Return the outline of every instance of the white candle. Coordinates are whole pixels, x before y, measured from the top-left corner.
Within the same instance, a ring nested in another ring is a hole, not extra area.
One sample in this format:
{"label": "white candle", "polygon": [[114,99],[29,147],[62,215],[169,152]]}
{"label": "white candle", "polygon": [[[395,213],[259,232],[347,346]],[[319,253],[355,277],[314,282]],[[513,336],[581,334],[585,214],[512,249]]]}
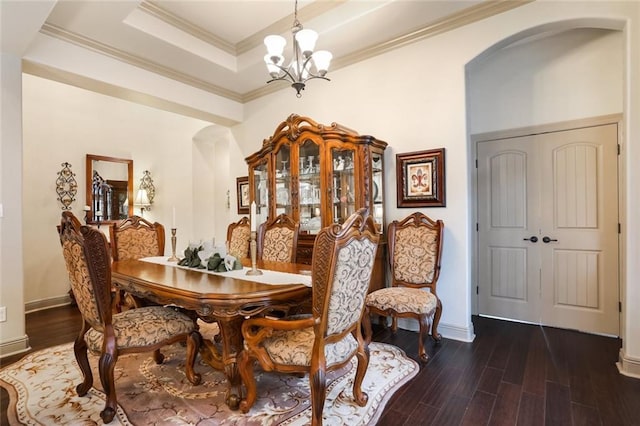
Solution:
{"label": "white candle", "polygon": [[172,228],[175,229],[176,227],[176,212],[175,207],[176,206],[172,207]]}
{"label": "white candle", "polygon": [[255,232],[257,229],[256,207],[256,206],[255,202],[254,200],[251,204],[250,213],[250,218],[251,232]]}

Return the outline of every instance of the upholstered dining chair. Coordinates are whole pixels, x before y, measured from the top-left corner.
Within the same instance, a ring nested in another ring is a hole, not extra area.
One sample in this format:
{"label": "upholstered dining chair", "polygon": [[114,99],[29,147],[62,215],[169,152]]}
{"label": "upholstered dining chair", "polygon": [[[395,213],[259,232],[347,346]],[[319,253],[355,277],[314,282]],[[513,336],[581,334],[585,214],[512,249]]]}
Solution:
{"label": "upholstered dining chair", "polygon": [[388,227],[388,246],[391,280],[391,287],[376,290],[366,297],[366,317],[363,322],[368,342],[372,338],[370,315],[392,316],[392,330],[397,332],[397,318],[401,317],[416,318],[419,323],[419,342],[418,349],[420,359],[425,362],[429,359],[424,347],[424,338],[428,333],[431,322],[431,335],[434,340],[441,341],[441,335],[436,331],[442,312],[442,304],[436,293],[436,286],[440,271],[444,224],[442,220],[435,221],[420,212],[415,212],[402,220],[392,222]]}
{"label": "upholstered dining chair", "polygon": [[[113,261],[125,260],[164,255],[165,239],[165,233],[164,226],[158,222],[152,223],[139,216],[135,215],[113,224],[109,228],[112,257]],[[117,311],[121,311],[123,307],[130,308],[144,306],[151,303],[140,298],[129,295],[121,291],[116,294],[114,302]]]}
{"label": "upholstered dining chair", "polygon": [[326,389],[325,372],[342,368],[356,355],[358,362],[353,388],[354,399],[359,406],[366,405],[368,397],[361,387],[369,362],[369,351],[361,332],[361,323],[364,307],[364,302],[370,283],[379,237],[372,219],[363,208],[350,217],[342,226],[335,224],[323,229],[317,236],[312,259],[312,314],[273,319],[268,317],[247,319],[242,326],[242,333],[246,344],[239,355],[238,368],[247,393],[240,405],[241,411],[248,412],[255,401],[257,392],[254,376],[254,362],[258,362],[263,370],[290,373],[308,373],[311,391],[312,425],[321,425]]}
{"label": "upholstered dining chair", "polygon": [[245,216],[237,222],[229,224],[227,231],[227,253],[239,259],[245,258],[249,257],[250,233],[250,225],[249,218]]}
{"label": "upholstered dining chair", "polygon": [[152,223],[139,216],[135,215],[113,224],[109,227],[112,256],[114,261],[120,260],[137,259],[154,256],[160,256],[164,255],[165,240],[165,233],[164,226],[158,222]]}
{"label": "upholstered dining chair", "polygon": [[297,245],[299,224],[285,214],[281,214],[273,219],[261,224],[259,228],[257,240],[257,257],[262,260],[295,263],[297,255]]}
{"label": "upholstered dining chair", "polygon": [[87,350],[100,355],[98,369],[100,378],[106,397],[105,406],[99,415],[105,423],[111,422],[117,410],[117,400],[114,379],[114,370],[119,356],[129,353],[153,351],[155,363],[162,363],[163,357],[159,350],[163,346],[178,342],[186,342],[186,358],[185,369],[188,380],[195,385],[200,384],[201,376],[194,371],[194,365],[201,341],[201,337],[190,317],[169,307],[155,306],[144,307],[113,314],[111,296],[111,274],[110,255],[105,235],[97,229],[82,225],[71,212],[66,211],[61,214],[60,239],[63,254],[72,289],[83,319],[82,328],[74,343],[74,351],[77,362],[83,374],[83,381],[75,388],[79,396],[84,396],[93,385],[93,377],[88,358]]}

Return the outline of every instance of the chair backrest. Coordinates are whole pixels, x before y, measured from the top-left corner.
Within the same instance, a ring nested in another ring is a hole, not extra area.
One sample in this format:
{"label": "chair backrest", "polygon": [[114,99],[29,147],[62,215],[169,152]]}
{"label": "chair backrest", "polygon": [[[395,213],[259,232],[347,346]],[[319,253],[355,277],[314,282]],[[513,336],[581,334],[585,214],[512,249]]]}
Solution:
{"label": "chair backrest", "polygon": [[370,285],[379,238],[374,221],[368,214],[366,209],[361,209],[348,218],[344,225],[334,224],[322,229],[316,238],[313,251],[312,266],[313,291],[312,314],[318,321],[323,337],[335,336],[340,338],[355,329],[359,329],[367,293]]}
{"label": "chair backrest", "polygon": [[282,214],[273,219],[261,224],[258,234],[258,258],[269,261],[287,262],[291,262],[295,263],[296,259],[297,244],[299,224],[293,221],[287,214]]}
{"label": "chair backrest", "polygon": [[113,261],[122,260],[137,259],[154,256],[164,256],[165,236],[164,226],[157,222],[152,223],[138,216],[131,216],[118,223],[114,223],[110,228],[110,237]]}
{"label": "chair backrest", "polygon": [[227,253],[239,259],[249,257],[250,231],[250,225],[249,218],[245,216],[235,223],[231,223],[228,227],[227,232]]}
{"label": "chair backrest", "polygon": [[444,224],[442,220],[435,221],[420,212],[415,212],[401,221],[393,221],[388,228],[388,243],[390,267],[392,280],[392,286],[404,286],[417,288],[422,287],[430,287],[431,291],[435,292],[435,285],[439,276],[442,248]]}
{"label": "chair backrest", "polygon": [[84,320],[95,329],[102,331],[107,324],[111,324],[112,313],[111,296],[111,260],[106,236],[98,230],[81,224],[77,218],[69,211],[64,211],[62,217],[59,232],[63,255],[75,300]]}

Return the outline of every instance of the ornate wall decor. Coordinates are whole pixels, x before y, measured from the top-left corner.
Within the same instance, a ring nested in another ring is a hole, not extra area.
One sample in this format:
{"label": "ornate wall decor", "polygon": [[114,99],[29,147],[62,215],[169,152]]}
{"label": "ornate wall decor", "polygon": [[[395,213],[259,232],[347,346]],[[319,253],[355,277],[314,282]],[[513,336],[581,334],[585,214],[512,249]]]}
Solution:
{"label": "ornate wall decor", "polygon": [[[154,199],[155,195],[155,188],[149,171],[145,170],[141,179],[139,189],[145,189],[147,194],[148,199],[150,204],[153,204]],[[145,210],[150,211],[150,205],[145,207]]]}
{"label": "ornate wall decor", "polygon": [[445,207],[445,153],[444,148],[429,150],[396,155],[397,202],[397,208],[407,207],[411,208],[424,207]]}
{"label": "ornate wall decor", "polygon": [[58,177],[56,181],[56,191],[58,196],[57,200],[62,203],[62,210],[69,210],[71,209],[70,205],[75,199],[77,191],[77,182],[75,179],[75,174],[71,170],[71,164],[65,162],[61,164],[62,168],[58,173]]}

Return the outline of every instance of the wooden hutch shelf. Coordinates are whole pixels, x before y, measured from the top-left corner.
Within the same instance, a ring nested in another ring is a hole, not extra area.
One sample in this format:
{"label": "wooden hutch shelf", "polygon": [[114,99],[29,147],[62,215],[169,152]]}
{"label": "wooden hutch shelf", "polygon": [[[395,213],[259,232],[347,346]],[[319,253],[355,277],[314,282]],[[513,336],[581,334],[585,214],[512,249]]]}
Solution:
{"label": "wooden hutch shelf", "polygon": [[[292,114],[278,126],[272,136],[264,140],[260,150],[246,158],[249,168],[250,201],[256,201],[258,220],[261,223],[280,214],[285,213],[300,223],[297,257],[299,263],[311,263],[313,247],[316,234],[331,223],[342,223],[359,208],[367,207],[381,233],[385,232],[383,183],[384,179],[384,153],[387,143],[368,135],[360,135],[353,130],[336,123],[327,126],[317,123],[309,118]],[[382,236],[372,282],[372,290],[383,287],[384,283],[386,237]]]}

